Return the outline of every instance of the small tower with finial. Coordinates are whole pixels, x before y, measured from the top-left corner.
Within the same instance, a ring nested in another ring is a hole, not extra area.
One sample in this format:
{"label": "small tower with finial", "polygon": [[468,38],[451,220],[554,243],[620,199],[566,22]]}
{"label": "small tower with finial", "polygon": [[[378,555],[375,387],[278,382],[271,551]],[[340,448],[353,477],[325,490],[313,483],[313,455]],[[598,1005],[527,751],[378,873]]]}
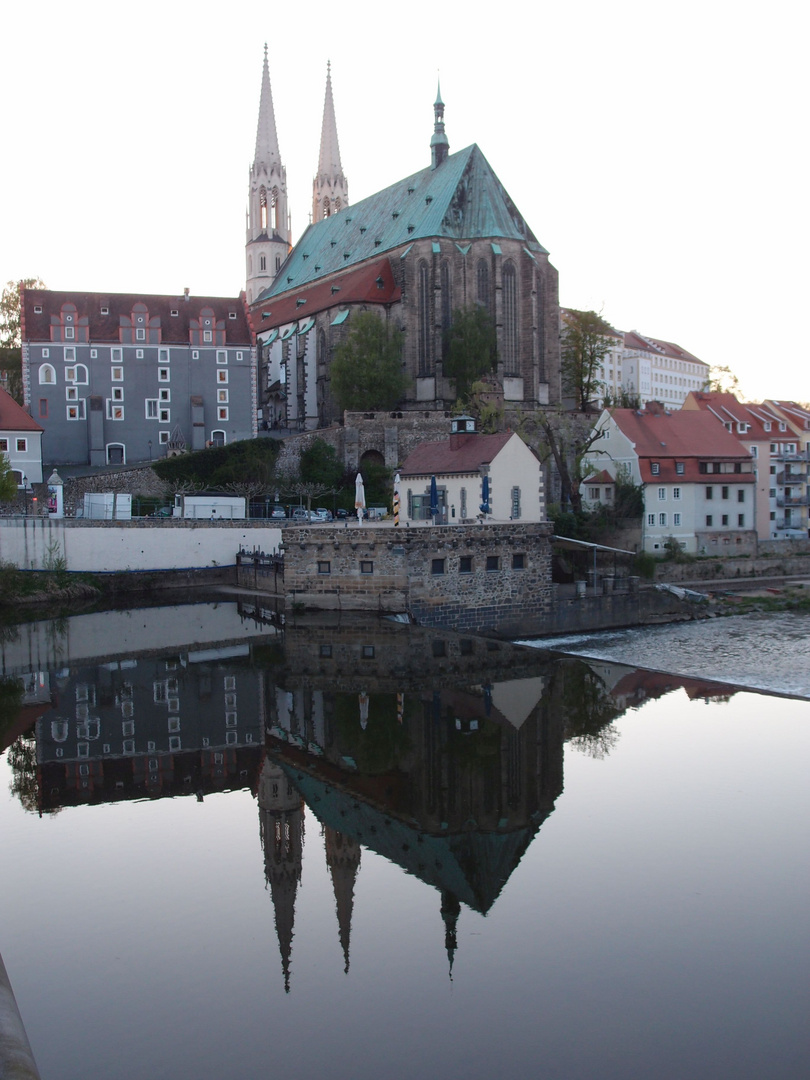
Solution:
{"label": "small tower with finial", "polygon": [[434,106],[434,133],[431,139],[431,167],[435,169],[445,161],[449,153],[449,142],[445,132],[444,117],[444,104],[441,97],[440,82],[437,83],[437,96]]}

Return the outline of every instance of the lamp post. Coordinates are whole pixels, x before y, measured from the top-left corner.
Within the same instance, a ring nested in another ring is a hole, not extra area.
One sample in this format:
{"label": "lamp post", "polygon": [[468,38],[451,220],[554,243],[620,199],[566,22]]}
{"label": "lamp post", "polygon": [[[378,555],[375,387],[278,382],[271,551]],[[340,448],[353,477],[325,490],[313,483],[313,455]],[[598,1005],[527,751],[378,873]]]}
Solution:
{"label": "lamp post", "polygon": [[150,463],[152,460],[152,440],[150,439],[148,440],[149,452],[149,457]]}
{"label": "lamp post", "polygon": [[26,475],[22,475],[22,484],[24,496],[24,514],[27,518],[28,514],[28,479]]}

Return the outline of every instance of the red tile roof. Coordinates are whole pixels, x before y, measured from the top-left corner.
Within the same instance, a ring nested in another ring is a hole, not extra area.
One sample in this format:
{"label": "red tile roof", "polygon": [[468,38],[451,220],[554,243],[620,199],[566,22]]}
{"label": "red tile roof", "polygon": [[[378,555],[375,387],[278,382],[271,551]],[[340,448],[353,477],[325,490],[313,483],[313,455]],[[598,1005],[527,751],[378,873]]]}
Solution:
{"label": "red tile roof", "polygon": [[624,342],[625,348],[643,351],[689,362],[706,363],[674,343],[640,334],[634,330],[624,333]]}
{"label": "red tile roof", "polygon": [[[652,413],[626,409],[614,409],[611,414],[618,427],[635,446],[643,482],[706,482],[707,475],[712,476],[718,483],[720,476],[734,477],[733,483],[755,483],[754,473],[725,474],[702,474],[699,470],[699,461],[751,462],[751,457],[737,439],[720,424],[715,416],[702,410]],[[658,463],[659,472],[652,473],[652,462]],[[683,464],[683,472],[677,472],[676,463]]]}
{"label": "red tile roof", "polygon": [[615,478],[611,476],[607,470],[602,470],[589,476],[582,481],[583,484],[615,484]]}
{"label": "red tile roof", "polygon": [[490,464],[507,443],[516,435],[510,432],[489,435],[474,434],[461,441],[448,440],[422,443],[410,454],[399,470],[402,477],[477,473],[481,464]]}
{"label": "red tile roof", "polygon": [[[760,442],[767,442],[773,439],[774,429],[767,431],[764,426],[765,422],[777,425],[781,418],[769,406],[753,403],[741,403],[732,392],[699,391],[689,393],[682,408],[688,411],[696,407],[712,414],[723,423],[730,422],[734,425],[732,432],[741,443]],[[739,432],[736,425],[740,423],[750,424],[749,432]]]}
{"label": "red tile roof", "polygon": [[227,344],[249,346],[252,340],[243,296],[231,298],[199,296],[175,296],[135,293],[128,294],[75,292],[26,289],[23,294],[23,339],[27,341],[49,341],[51,337],[51,316],[59,317],[64,304],[76,305],[78,318],[89,318],[89,339],[98,342],[119,342],[120,316],[129,319],[135,304],[142,303],[147,307],[150,317],[159,316],[162,344],[189,344],[190,320],[199,320],[203,308],[211,309],[217,322],[223,321]]}
{"label": "red tile roof", "polygon": [[6,391],[0,388],[0,431],[31,431],[42,432],[43,428],[37,423],[32,418]]}
{"label": "red tile roof", "polygon": [[[251,309],[251,320],[255,332],[271,329],[326,310],[351,303],[376,303],[387,304],[401,299],[401,290],[394,280],[389,260],[383,258],[305,286],[301,286],[264,300],[255,302]],[[263,318],[263,313],[268,313],[268,317]]]}

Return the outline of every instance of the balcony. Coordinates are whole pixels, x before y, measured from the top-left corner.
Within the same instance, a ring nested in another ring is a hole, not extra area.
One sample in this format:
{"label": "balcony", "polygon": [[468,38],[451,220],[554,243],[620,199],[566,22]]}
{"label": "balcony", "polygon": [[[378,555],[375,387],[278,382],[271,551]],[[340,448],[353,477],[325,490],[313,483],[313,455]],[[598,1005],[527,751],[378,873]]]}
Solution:
{"label": "balcony", "polygon": [[771,452],[771,459],[775,461],[790,462],[805,462],[809,459],[806,453]]}
{"label": "balcony", "polygon": [[778,496],[776,502],[778,507],[802,507],[808,505],[808,495],[796,495],[794,496]]}
{"label": "balcony", "polygon": [[777,474],[777,483],[781,486],[796,484],[805,484],[807,479],[807,474],[806,470],[801,470],[794,466],[789,470],[785,470]]}

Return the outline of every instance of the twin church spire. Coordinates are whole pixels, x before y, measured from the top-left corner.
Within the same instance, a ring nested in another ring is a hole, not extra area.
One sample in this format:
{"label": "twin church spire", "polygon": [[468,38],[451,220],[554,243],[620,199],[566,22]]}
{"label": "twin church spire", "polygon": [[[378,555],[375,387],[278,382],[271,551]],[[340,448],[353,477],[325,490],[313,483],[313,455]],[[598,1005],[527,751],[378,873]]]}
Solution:
{"label": "twin church spire", "polygon": [[[249,172],[249,188],[246,230],[246,288],[248,304],[252,302],[272,284],[292,245],[291,219],[288,208],[286,170],[281,161],[270,81],[267,44],[265,43],[258,120],[254,159]],[[348,184],[341,165],[331,79],[331,64],[328,62],[318,170],[313,182],[313,198],[312,221],[330,216],[349,204]]]}

